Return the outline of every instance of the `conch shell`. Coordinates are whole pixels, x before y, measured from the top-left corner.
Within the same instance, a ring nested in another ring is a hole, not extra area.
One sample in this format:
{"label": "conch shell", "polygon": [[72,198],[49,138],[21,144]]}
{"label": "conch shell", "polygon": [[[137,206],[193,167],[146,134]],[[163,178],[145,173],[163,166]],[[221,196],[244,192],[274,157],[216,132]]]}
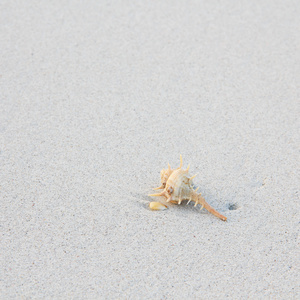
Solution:
{"label": "conch shell", "polygon": [[198,204],[202,205],[201,210],[204,206],[204,208],[217,217],[226,222],[227,218],[221,214],[211,207],[201,195],[197,193],[198,188],[194,190],[192,179],[196,177],[196,175],[192,176],[193,177],[188,176],[189,166],[186,170],[182,169],[182,158],[180,155],[180,165],[178,169],[172,170],[169,164],[168,169],[163,169],[161,172],[161,186],[155,189],[163,189],[162,193],[152,194],[148,196],[164,196],[167,202],[170,202],[180,204],[184,200],[188,200],[188,204],[191,201],[195,202],[195,207]]}

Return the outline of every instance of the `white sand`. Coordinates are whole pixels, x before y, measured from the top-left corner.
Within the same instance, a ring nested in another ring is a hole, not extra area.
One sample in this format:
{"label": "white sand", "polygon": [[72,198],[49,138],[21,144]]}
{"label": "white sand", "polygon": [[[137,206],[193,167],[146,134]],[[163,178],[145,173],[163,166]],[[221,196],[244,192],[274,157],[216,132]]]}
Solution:
{"label": "white sand", "polygon": [[[294,1],[113,1],[6,1],[0,3],[0,43],[1,47],[0,90],[0,142],[1,264],[0,299],[22,298],[183,299],[241,299],[249,298],[296,299],[299,295],[299,253],[297,248],[299,228],[299,163],[300,17],[300,1]],[[199,207],[173,205],[167,211],[155,212],[146,209],[151,199],[147,196],[160,181],[160,171],[169,161],[172,167],[178,167],[180,153],[184,160],[184,166],[191,162],[191,173],[199,173],[195,180],[206,200],[229,219],[223,222]]]}

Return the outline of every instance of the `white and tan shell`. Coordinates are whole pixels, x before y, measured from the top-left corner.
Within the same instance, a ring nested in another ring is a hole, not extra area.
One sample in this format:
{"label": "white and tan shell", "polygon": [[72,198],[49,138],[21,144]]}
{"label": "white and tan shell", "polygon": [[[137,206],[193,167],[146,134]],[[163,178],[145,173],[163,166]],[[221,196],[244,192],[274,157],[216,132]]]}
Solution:
{"label": "white and tan shell", "polygon": [[197,193],[198,189],[194,190],[192,180],[196,175],[191,177],[188,175],[189,167],[186,170],[182,169],[182,158],[180,155],[180,166],[178,169],[172,170],[169,165],[169,169],[163,169],[161,172],[161,185],[158,189],[163,189],[162,193],[148,195],[151,196],[164,196],[167,202],[170,202],[180,204],[183,200],[187,200],[195,202],[195,205],[200,204],[206,209],[213,214],[225,222],[228,219],[211,207],[201,195]]}
{"label": "white and tan shell", "polygon": [[167,206],[159,202],[150,202],[149,204],[149,208],[152,210],[159,210],[157,211],[166,210],[167,208]]}

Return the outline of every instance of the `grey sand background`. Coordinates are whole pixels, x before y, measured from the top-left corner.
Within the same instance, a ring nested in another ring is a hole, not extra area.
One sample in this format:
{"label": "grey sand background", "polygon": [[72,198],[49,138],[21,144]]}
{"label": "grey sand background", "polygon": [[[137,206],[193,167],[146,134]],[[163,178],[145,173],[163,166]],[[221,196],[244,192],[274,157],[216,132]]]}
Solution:
{"label": "grey sand background", "polygon": [[[296,299],[299,295],[299,193],[299,175],[300,1],[231,1],[0,1],[0,42],[1,46],[0,93],[0,144],[1,266],[0,299],[18,298],[195,299],[232,299],[249,298]],[[172,206],[164,212],[152,212],[146,208],[152,199],[147,196],[160,181],[159,171],[170,163],[173,168],[178,166],[181,153],[186,167],[191,162],[191,174],[199,173],[194,181],[208,202],[228,218],[226,223],[205,211],[190,205]]]}

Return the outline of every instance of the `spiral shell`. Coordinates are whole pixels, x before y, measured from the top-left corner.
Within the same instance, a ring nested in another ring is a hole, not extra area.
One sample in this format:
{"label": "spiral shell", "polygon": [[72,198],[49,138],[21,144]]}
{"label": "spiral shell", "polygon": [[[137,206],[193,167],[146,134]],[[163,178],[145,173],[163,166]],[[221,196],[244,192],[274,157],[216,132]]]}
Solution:
{"label": "spiral shell", "polygon": [[195,202],[195,207],[198,203],[202,205],[201,210],[204,206],[204,208],[225,222],[228,219],[211,207],[201,195],[197,193],[198,189],[194,190],[192,180],[196,175],[191,177],[188,175],[189,167],[186,170],[182,169],[182,157],[180,156],[181,163],[179,168],[173,171],[170,167],[166,170],[161,170],[161,182],[162,184],[158,189],[164,188],[162,192],[157,194],[152,194],[148,196],[161,196],[165,197],[167,202],[171,202],[179,204],[184,200],[192,201]]}

